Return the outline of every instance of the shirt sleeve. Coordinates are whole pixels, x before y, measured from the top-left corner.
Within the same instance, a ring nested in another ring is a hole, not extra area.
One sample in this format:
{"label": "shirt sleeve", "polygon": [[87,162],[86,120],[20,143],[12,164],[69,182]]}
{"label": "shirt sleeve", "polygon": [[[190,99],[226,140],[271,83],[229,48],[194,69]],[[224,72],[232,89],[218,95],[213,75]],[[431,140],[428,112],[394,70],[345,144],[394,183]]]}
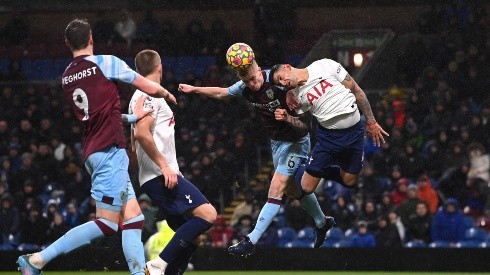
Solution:
{"label": "shirt sleeve", "polygon": [[340,83],[344,80],[348,73],[343,66],[339,63],[333,60],[329,59],[323,59],[322,62],[323,65],[325,70],[328,74],[333,75]]}
{"label": "shirt sleeve", "polygon": [[93,55],[85,57],[85,59],[94,62],[101,70],[107,79],[121,81],[125,83],[131,84],[135,80],[138,75],[135,71],[130,68],[124,61],[115,56],[109,55]]}
{"label": "shirt sleeve", "polygon": [[243,81],[239,81],[232,85],[233,86],[228,87],[228,94],[231,96],[238,96],[242,95],[243,91],[246,87],[245,83]]}

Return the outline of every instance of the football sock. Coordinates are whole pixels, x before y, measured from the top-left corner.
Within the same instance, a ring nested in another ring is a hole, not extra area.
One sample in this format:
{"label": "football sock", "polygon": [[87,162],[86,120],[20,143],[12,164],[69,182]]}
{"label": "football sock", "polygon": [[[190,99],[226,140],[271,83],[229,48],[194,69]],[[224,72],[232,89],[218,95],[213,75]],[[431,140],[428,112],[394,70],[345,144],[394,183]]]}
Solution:
{"label": "football sock", "polygon": [[170,262],[165,270],[166,274],[181,274],[177,272],[179,272],[183,273],[187,268],[190,260],[193,254],[197,249],[198,245],[194,243],[190,243],[183,251]]}
{"label": "football sock", "polygon": [[[90,244],[94,240],[106,236],[115,234],[118,228],[117,224],[104,219],[98,219],[95,221],[91,221],[78,226],[70,230],[64,235],[39,253],[40,256],[44,262],[46,264],[56,257],[70,252],[80,247]],[[41,268],[41,267],[35,266]]]}
{"label": "football sock", "polygon": [[254,229],[248,236],[248,237],[253,244],[256,244],[261,236],[267,228],[271,223],[273,219],[277,214],[279,210],[282,203],[282,198],[273,198],[269,197],[267,203],[263,207],[260,212]]}
{"label": "football sock", "polygon": [[144,216],[145,215],[141,214],[137,216],[128,220],[123,223],[122,240],[122,245],[124,254],[131,274],[145,274],[145,262],[144,249],[141,237],[143,225],[144,225]]}
{"label": "football sock", "polygon": [[169,263],[178,255],[189,246],[192,245],[195,239],[210,228],[211,228],[212,224],[205,220],[199,217],[193,217],[181,226],[177,230],[171,240],[159,255],[162,260]]}
{"label": "football sock", "polygon": [[311,194],[306,194],[299,200],[302,207],[314,220],[317,227],[322,229],[325,225],[325,216],[321,209],[315,194],[313,193]]}

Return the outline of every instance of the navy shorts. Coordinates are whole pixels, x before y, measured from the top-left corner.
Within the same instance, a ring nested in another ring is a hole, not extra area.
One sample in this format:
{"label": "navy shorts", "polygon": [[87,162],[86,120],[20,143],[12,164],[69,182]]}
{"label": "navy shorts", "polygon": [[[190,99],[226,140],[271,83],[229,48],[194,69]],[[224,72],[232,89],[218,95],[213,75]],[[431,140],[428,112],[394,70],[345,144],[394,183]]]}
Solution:
{"label": "navy shorts", "polygon": [[316,134],[317,141],[313,149],[306,168],[306,171],[313,176],[320,178],[324,170],[332,165],[338,165],[344,171],[353,174],[359,174],[362,168],[364,154],[363,150],[364,138],[364,128],[362,122],[360,121],[352,127],[345,129],[328,129],[318,126]]}
{"label": "navy shorts", "polygon": [[141,187],[144,191],[156,204],[165,214],[167,222],[171,228],[175,231],[184,223],[189,219],[184,215],[187,210],[193,209],[203,204],[210,203],[201,192],[188,180],[178,175],[178,183],[176,187],[172,189],[168,189],[164,184],[164,176],[159,176],[144,183]]}

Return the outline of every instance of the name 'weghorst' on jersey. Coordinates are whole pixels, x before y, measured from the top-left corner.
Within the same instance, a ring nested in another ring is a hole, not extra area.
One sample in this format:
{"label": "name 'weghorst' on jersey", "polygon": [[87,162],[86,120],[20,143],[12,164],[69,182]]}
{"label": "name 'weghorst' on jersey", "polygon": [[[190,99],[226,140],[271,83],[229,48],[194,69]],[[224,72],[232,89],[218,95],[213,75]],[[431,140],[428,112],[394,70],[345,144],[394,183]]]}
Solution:
{"label": "name 'weghorst' on jersey", "polygon": [[274,111],[279,107],[286,109],[291,116],[298,116],[294,111],[289,110],[286,103],[286,91],[271,83],[269,79],[269,70],[265,70],[262,72],[264,75],[264,83],[259,91],[254,91],[245,86],[242,94],[245,99],[250,102],[259,113],[265,124],[268,137],[273,140],[295,142],[309,133],[305,130],[299,130],[295,128],[288,123],[283,121],[277,121],[274,115]]}

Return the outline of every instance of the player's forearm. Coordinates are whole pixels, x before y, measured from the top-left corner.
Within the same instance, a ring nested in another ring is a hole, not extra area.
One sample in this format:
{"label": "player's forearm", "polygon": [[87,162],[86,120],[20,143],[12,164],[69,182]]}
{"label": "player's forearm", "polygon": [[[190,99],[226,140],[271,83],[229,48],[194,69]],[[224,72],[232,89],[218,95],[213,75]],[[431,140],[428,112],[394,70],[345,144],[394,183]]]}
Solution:
{"label": "player's forearm", "polygon": [[306,123],[302,121],[297,117],[296,117],[289,115],[286,121],[286,122],[293,126],[295,128],[299,130],[307,130],[309,129],[309,125]]}
{"label": "player's forearm", "polygon": [[139,76],[133,81],[132,85],[133,85],[140,90],[147,94],[157,98],[166,98],[169,96],[170,92],[168,91],[159,84],[153,81],[147,79],[141,76]]}
{"label": "player's forearm", "polygon": [[209,97],[211,97],[217,99],[223,99],[227,97],[228,93],[227,88],[215,87],[194,87],[196,88],[192,91],[195,93]]}
{"label": "player's forearm", "polygon": [[366,123],[369,125],[376,123],[376,119],[375,118],[369,102],[366,95],[362,89],[357,85],[357,91],[353,91],[356,98],[357,104],[359,108],[365,117],[366,119]]}
{"label": "player's forearm", "polygon": [[137,140],[142,148],[145,152],[156,165],[161,168],[169,166],[167,161],[159,151],[151,135],[151,133],[141,133],[141,131],[135,131],[137,132],[135,133],[140,132],[140,133],[134,135],[135,140]]}

